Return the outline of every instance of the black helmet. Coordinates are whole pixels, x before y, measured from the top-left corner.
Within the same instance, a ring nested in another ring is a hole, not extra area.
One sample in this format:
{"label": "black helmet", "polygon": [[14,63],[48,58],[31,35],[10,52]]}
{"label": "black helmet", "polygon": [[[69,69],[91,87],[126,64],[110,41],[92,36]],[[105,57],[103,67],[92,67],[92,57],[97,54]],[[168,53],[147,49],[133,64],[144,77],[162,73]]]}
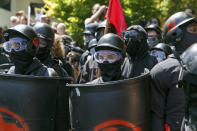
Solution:
{"label": "black helmet", "polygon": [[152,25],[149,25],[146,29],[147,32],[151,30],[152,30],[156,31],[158,35],[158,39],[161,40],[162,38],[161,33],[162,35],[162,32],[159,26],[155,24],[150,24]]}
{"label": "black helmet", "polygon": [[182,66],[179,76],[179,84],[183,84],[183,82],[186,82],[190,84],[197,85],[197,80],[196,82],[197,76],[197,43],[196,43],[191,46],[184,52],[183,53],[180,57],[181,61],[181,68]]}
{"label": "black helmet", "polygon": [[51,44],[49,45],[52,46],[52,44],[54,41],[54,31],[53,30],[48,24],[44,23],[38,23],[36,24],[35,24],[33,28],[37,33],[39,37],[47,40],[50,41]]}
{"label": "black helmet", "polygon": [[181,40],[183,36],[182,29],[181,27],[193,21],[196,21],[196,18],[192,17],[192,16],[185,12],[180,12],[176,13],[169,18],[168,19],[165,23],[164,27],[163,36],[164,41],[165,39],[166,44],[172,44],[174,45]]}
{"label": "black helmet", "polygon": [[95,32],[97,28],[98,24],[96,23],[90,23],[92,24],[88,24],[85,28],[84,34],[93,35],[94,37],[95,33]]}
{"label": "black helmet", "polygon": [[102,28],[105,28],[106,26],[106,20],[102,22],[98,25],[98,26],[96,30],[97,31]]}
{"label": "black helmet", "polygon": [[118,50],[123,53],[125,52],[124,43],[118,35],[111,33],[109,33],[101,37],[101,39],[99,40],[97,45],[95,49],[96,51],[100,49],[101,48],[111,48],[117,50]]}
{"label": "black helmet", "polygon": [[38,37],[36,33],[33,29],[32,27],[26,25],[20,24],[21,25],[17,25],[3,32],[3,36],[6,41],[7,41],[12,37],[14,37],[19,36],[24,38],[28,40],[30,41],[27,44],[26,51],[32,55],[32,56],[36,56],[35,55],[38,49]]}
{"label": "black helmet", "polygon": [[166,44],[162,43],[160,43],[158,44],[152,48],[150,49],[152,50],[157,49],[155,50],[160,50],[165,52],[167,56],[171,54],[172,52],[172,50],[170,46]]}
{"label": "black helmet", "polygon": [[92,39],[89,43],[88,46],[89,51],[90,49],[97,46],[97,40],[96,39]]}

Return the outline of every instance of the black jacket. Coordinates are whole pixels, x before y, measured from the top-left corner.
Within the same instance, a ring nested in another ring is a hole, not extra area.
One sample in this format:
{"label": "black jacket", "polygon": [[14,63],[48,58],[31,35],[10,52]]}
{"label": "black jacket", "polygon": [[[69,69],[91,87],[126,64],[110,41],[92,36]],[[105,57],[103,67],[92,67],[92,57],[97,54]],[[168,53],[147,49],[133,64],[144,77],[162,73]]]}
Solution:
{"label": "black jacket", "polygon": [[62,77],[69,77],[69,75],[66,70],[61,66],[63,66],[62,62],[58,59],[53,59],[51,55],[50,55],[43,61],[41,61],[43,64],[50,68],[52,68],[56,71],[54,72],[57,72],[58,75]]}
{"label": "black jacket", "polygon": [[[56,72],[55,73],[54,69],[50,68],[48,68],[42,64],[40,62],[38,59],[33,59],[33,61],[30,65],[26,70],[26,72],[22,75],[26,75],[41,76],[46,76],[50,77],[54,76],[58,76]],[[15,66],[13,66],[9,69],[8,74],[15,74]]]}
{"label": "black jacket", "polygon": [[137,59],[132,59],[128,54],[124,61],[122,65],[122,76],[124,76],[126,78],[130,78],[138,76],[145,72],[145,68],[151,70],[154,66],[155,65],[158,63],[157,59],[155,57],[151,56],[147,53],[145,54],[143,54],[145,55]]}
{"label": "black jacket", "polygon": [[180,64],[178,60],[172,55],[170,55],[169,58],[157,64],[151,71],[151,75],[152,79],[151,81],[152,99],[152,131],[164,131],[166,127],[170,128],[170,131],[180,131],[182,120],[184,116],[185,101],[184,98],[184,90],[181,88],[177,88],[178,79],[180,68]]}

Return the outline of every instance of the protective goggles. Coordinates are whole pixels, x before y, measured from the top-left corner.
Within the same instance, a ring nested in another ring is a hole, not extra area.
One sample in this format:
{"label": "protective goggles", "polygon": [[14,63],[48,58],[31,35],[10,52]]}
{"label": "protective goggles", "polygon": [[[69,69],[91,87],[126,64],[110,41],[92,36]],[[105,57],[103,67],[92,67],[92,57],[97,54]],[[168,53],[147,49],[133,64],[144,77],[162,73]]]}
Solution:
{"label": "protective goggles", "polygon": [[140,34],[135,30],[129,30],[131,31],[127,31],[123,33],[125,39],[126,38],[127,39],[128,38],[137,39],[141,39]]}
{"label": "protective goggles", "polygon": [[109,63],[113,63],[121,59],[122,59],[122,54],[119,52],[107,50],[100,50],[102,51],[98,51],[94,53],[94,60],[95,58],[96,62],[101,63],[107,63],[105,62]]}
{"label": "protective goggles", "polygon": [[158,60],[162,60],[166,59],[166,55],[164,51],[156,50],[152,50],[150,53],[150,55],[155,56]]}
{"label": "protective goggles", "polygon": [[19,51],[26,49],[27,43],[28,41],[25,39],[18,37],[13,37],[15,38],[11,38],[10,40],[3,43],[3,47],[6,52],[11,52],[12,50]]}

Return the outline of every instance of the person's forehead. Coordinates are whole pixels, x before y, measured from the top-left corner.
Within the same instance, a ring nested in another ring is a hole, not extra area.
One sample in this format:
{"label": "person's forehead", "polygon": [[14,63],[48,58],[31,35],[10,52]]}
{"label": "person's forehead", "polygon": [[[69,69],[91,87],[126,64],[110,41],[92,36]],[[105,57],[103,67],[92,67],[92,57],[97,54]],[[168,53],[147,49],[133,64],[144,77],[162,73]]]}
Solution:
{"label": "person's forehead", "polygon": [[190,13],[192,13],[192,10],[190,9],[186,9],[185,12]]}
{"label": "person's forehead", "polygon": [[154,30],[150,30],[146,33],[148,33],[148,35],[157,35],[157,32]]}

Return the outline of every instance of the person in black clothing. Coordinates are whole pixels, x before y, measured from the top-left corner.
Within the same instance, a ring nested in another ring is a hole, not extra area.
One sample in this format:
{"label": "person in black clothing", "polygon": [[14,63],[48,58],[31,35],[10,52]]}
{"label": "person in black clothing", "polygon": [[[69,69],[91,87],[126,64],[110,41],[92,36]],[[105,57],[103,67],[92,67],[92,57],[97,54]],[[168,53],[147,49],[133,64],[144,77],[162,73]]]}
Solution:
{"label": "person in black clothing", "polygon": [[83,35],[84,41],[84,45],[85,49],[87,49],[81,56],[79,64],[82,71],[83,67],[83,66],[87,60],[87,57],[91,55],[90,52],[90,48],[89,44],[91,40],[95,39],[95,32],[98,25],[97,23],[93,23],[89,24],[85,27],[84,36]]}
{"label": "person in black clothing", "polygon": [[179,72],[180,72],[180,54],[190,46],[197,41],[197,22],[195,18],[188,14],[184,12],[179,12],[174,14],[165,22],[163,36],[165,43],[175,46],[175,49],[172,55],[169,55],[167,59],[159,63],[152,69],[150,73],[152,78],[151,82],[152,98],[152,131],[162,131],[166,130],[175,131],[180,131],[183,118],[185,114],[184,107],[185,109],[184,90],[181,88],[177,88]]}
{"label": "person in black clothing", "polygon": [[[82,70],[81,71],[77,81],[79,83],[85,83],[89,82],[93,80],[99,76],[100,76],[100,73],[98,71],[98,65],[96,61],[94,59],[92,55],[91,55],[84,65]],[[97,28],[95,33],[95,37],[97,41],[97,43],[104,34],[104,32],[106,25],[106,21],[104,21],[100,23]],[[115,33],[117,33],[113,25],[111,24],[110,24],[108,32],[111,33],[117,34]]]}
{"label": "person in black clothing", "polygon": [[38,34],[39,42],[39,49],[37,54],[36,55],[36,56],[41,62],[42,63],[48,67],[52,68],[57,72],[59,76],[64,77],[65,77],[69,76],[67,72],[61,67],[61,61],[57,59],[53,59],[51,53],[51,48],[54,42],[54,32],[53,30],[48,24],[44,23],[37,23],[33,28],[36,32]]}
{"label": "person in black clothing", "polygon": [[144,73],[145,69],[149,69],[150,70],[152,69],[154,65],[158,63],[156,58],[154,56],[150,56],[149,51],[148,53],[149,48],[147,42],[147,34],[145,30],[139,25],[133,25],[128,28],[126,32],[123,33],[123,38],[127,46],[126,50],[127,54],[127,57],[126,57],[122,66],[122,75],[126,77],[126,78],[130,78],[138,76]]}
{"label": "person in black clothing", "polygon": [[197,113],[197,105],[196,107],[197,100],[196,102],[197,96],[197,74],[197,58],[196,60],[197,54],[197,42],[190,47],[180,56],[181,62],[181,68],[178,81],[179,81],[178,83],[179,87],[184,89],[186,103],[185,110],[185,115],[184,119],[182,123],[181,131],[196,131],[197,127],[197,116],[196,111]]}
{"label": "person in black clothing", "polygon": [[13,66],[9,69],[8,74],[20,74],[25,75],[44,76],[57,76],[56,72],[51,68],[47,68],[47,67],[41,64],[37,58],[34,58],[36,54],[39,45],[38,40],[38,38],[36,33],[30,26],[24,25],[18,25],[14,27],[7,30],[3,33],[3,35],[6,41],[3,44],[4,49],[9,53],[11,61],[13,62],[14,66]]}
{"label": "person in black clothing", "polygon": [[105,35],[98,41],[98,44],[96,48],[95,47],[96,53],[95,51],[94,58],[95,60],[98,64],[99,69],[100,67],[100,72],[101,76],[98,78],[90,82],[87,83],[90,84],[96,84],[104,82],[113,81],[124,79],[124,78],[121,74],[121,65],[123,61],[125,55],[124,44],[120,37],[119,36],[115,34],[110,33]]}
{"label": "person in black clothing", "polygon": [[52,45],[51,52],[53,58],[57,60],[60,60],[61,62],[61,67],[65,69],[69,76],[73,77],[73,69],[69,62],[66,60],[65,55],[65,50],[63,42],[63,37],[65,36],[61,36],[57,35],[56,34],[54,44]]}
{"label": "person in black clothing", "polygon": [[81,71],[77,79],[77,83],[85,83],[89,81],[91,81],[97,78],[98,74],[98,65],[96,61],[94,59],[95,47],[97,46],[97,42],[96,39],[92,39],[94,40],[91,40],[88,47],[90,51],[89,56],[88,54],[87,60],[83,67],[82,69],[81,67]]}

